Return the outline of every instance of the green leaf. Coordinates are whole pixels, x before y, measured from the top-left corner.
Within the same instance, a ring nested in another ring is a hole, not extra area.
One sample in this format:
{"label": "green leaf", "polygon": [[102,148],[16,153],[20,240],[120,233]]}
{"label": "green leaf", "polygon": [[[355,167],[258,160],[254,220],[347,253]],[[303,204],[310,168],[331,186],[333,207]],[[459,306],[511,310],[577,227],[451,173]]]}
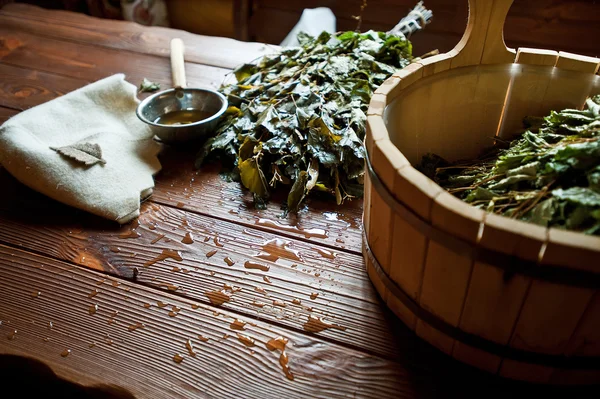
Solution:
{"label": "green leaf", "polygon": [[[315,37],[302,33],[298,37],[301,47],[285,49],[276,54],[265,57],[256,63],[241,65],[235,72],[238,83],[225,86],[220,89],[227,97],[231,105],[219,123],[215,137],[207,140],[197,159],[197,165],[214,158],[219,158],[234,171],[239,170],[241,182],[260,198],[268,195],[267,186],[275,187],[277,183],[302,181],[299,170],[308,175],[308,182],[304,185],[305,197],[310,191],[322,189],[335,196],[338,203],[362,195],[365,153],[363,143],[366,130],[366,112],[372,94],[383,81],[411,61],[410,44],[406,39],[371,31],[363,34],[349,32],[333,35],[325,32]],[[296,184],[294,196],[290,197],[290,209],[297,209],[302,201],[302,192]]]}
{"label": "green leaf", "polygon": [[143,78],[143,80],[140,85],[139,88],[139,92],[152,92],[156,91],[160,89],[160,83],[156,83],[151,81],[146,78]]}
{"label": "green leaf", "polygon": [[541,202],[534,207],[530,212],[528,220],[533,223],[544,226],[548,226],[550,222],[553,218],[554,213],[556,212],[557,204],[555,198],[550,198]]}
{"label": "green leaf", "polygon": [[238,165],[242,184],[253,193],[262,198],[266,198],[269,194],[265,177],[255,157],[247,159]]}
{"label": "green leaf", "polygon": [[258,71],[256,65],[252,64],[244,64],[234,70],[234,74],[236,78],[237,82],[241,82],[255,74]]}
{"label": "green leaf", "polygon": [[556,198],[575,204],[584,206],[595,207],[600,207],[600,193],[584,187],[572,187],[565,190],[561,189],[557,189],[552,191],[552,195]]}
{"label": "green leaf", "polygon": [[299,210],[299,206],[303,200],[307,192],[307,185],[309,181],[309,174],[305,171],[301,171],[298,176],[293,185],[288,195],[287,203],[288,211],[291,212],[296,212]]}

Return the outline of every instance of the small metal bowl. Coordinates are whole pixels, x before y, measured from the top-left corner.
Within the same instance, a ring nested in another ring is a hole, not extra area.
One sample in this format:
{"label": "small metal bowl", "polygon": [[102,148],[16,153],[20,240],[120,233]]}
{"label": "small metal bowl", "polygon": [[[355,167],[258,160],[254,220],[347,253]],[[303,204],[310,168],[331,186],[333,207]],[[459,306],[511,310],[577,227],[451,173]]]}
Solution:
{"label": "small metal bowl", "polygon": [[[214,131],[220,118],[228,107],[228,102],[225,96],[213,90],[193,88],[174,88],[157,93],[143,100],[138,106],[136,112],[139,119],[149,125],[161,141],[168,143],[189,141],[204,138]],[[178,125],[172,125],[156,123],[157,119],[166,114],[175,111],[202,111],[212,116],[192,123]]]}

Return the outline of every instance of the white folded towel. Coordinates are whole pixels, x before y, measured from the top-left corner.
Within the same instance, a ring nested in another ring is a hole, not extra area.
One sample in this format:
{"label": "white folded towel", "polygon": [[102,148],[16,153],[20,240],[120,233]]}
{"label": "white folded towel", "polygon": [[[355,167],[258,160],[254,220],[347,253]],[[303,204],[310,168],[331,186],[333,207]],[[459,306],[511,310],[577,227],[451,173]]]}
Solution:
{"label": "white folded towel", "polygon": [[[149,196],[154,186],[153,175],[162,169],[157,157],[162,145],[154,141],[150,128],[136,117],[135,110],[139,102],[136,97],[136,87],[125,81],[122,73],[104,79],[21,113],[11,118],[0,127],[0,162],[10,173],[27,186],[61,202],[123,224],[139,216],[140,200]],[[100,148],[102,161],[90,164],[74,159],[69,153],[83,160],[94,161],[95,157],[86,154],[94,154],[96,145]],[[83,153],[72,147],[83,149]]]}

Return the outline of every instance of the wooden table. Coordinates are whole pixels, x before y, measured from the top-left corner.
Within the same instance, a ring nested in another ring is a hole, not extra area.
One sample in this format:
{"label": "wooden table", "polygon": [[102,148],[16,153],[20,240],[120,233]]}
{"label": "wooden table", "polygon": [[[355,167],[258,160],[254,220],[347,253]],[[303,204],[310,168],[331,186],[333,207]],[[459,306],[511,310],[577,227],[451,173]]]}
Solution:
{"label": "wooden table", "polygon": [[[156,188],[150,200],[143,204],[139,221],[123,227],[62,205],[22,186],[4,170],[0,170],[0,353],[33,357],[51,367],[61,377],[83,384],[116,384],[138,397],[232,397],[251,398],[362,397],[383,398],[493,396],[557,393],[560,389],[546,389],[497,379],[453,361],[415,337],[380,302],[364,270],[360,247],[362,203],[358,200],[337,208],[332,202],[313,200],[296,217],[280,218],[282,196],[275,196],[264,211],[253,210],[251,196],[236,183],[225,183],[218,175],[218,164],[196,172],[193,167],[194,152],[167,148],[160,158],[164,169],[156,178]],[[0,123],[16,113],[120,71],[135,85],[145,78],[170,86],[169,39],[181,36],[187,45],[186,66],[190,86],[216,88],[232,67],[275,50],[267,45],[202,36],[161,28],[147,28],[127,22],[100,20],[67,12],[43,10],[32,6],[13,4],[0,9]],[[287,367],[281,349],[268,348],[269,340],[286,339]],[[587,391],[568,389],[568,397],[585,396]],[[245,268],[247,261],[263,264],[265,270]],[[164,251],[173,251],[181,255],[159,260]],[[188,232],[195,237],[192,245],[181,242]]]}

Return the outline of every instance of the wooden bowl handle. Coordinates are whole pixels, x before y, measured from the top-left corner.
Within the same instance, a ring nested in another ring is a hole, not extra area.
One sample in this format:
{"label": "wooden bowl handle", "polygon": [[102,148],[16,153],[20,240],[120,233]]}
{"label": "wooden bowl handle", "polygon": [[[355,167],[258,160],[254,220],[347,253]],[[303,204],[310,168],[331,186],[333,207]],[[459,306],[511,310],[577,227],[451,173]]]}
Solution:
{"label": "wooden bowl handle", "polygon": [[469,0],[469,13],[467,26],[464,35],[460,41],[452,51],[455,55],[452,63],[452,67],[484,64],[507,63],[511,63],[515,60],[516,53],[514,49],[508,49],[504,43],[503,30],[507,14],[514,0]]}
{"label": "wooden bowl handle", "polygon": [[183,41],[179,38],[175,38],[171,40],[170,46],[171,54],[170,53],[172,76],[173,86],[176,88],[186,88],[186,77],[185,73],[184,52],[184,45]]}

